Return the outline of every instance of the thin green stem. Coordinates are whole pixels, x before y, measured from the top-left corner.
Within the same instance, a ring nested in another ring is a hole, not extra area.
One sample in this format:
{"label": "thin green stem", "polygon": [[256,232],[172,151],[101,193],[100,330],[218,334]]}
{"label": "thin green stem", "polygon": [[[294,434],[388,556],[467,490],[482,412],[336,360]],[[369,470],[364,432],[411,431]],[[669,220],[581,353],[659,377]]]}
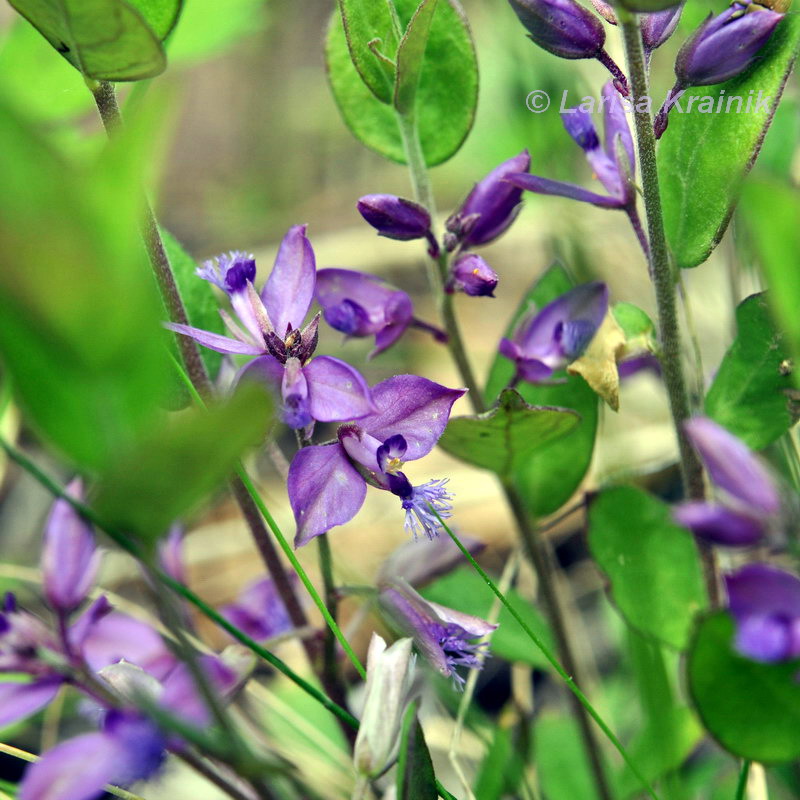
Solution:
{"label": "thin green stem", "polygon": [[[657,303],[663,376],[679,447],[681,472],[686,496],[694,500],[702,500],[706,493],[702,466],[684,430],[684,424],[691,415],[682,360],[681,334],[678,319],[676,296],[676,279],[665,234],[656,157],[656,143],[649,103],[637,101],[649,96],[647,75],[640,29],[636,16],[620,8],[619,20],[622,29],[631,87],[649,241],[650,269]],[[710,548],[701,546],[706,584],[712,604],[719,605],[719,583],[714,555]]]}
{"label": "thin green stem", "polygon": [[751,760],[744,760],[742,763],[737,784],[735,800],[745,800],[748,778],[751,764]]}
{"label": "thin green stem", "polygon": [[[571,647],[564,615],[552,577],[552,567],[549,554],[537,535],[515,486],[503,482],[502,488],[513,514],[528,557],[538,574],[546,609],[557,638],[561,655],[571,674],[578,676],[578,664]],[[447,252],[441,251],[438,256],[429,260],[429,276],[434,293],[439,299],[443,325],[448,337],[448,349],[468,390],[468,398],[476,414],[486,412],[487,406],[469,359],[453,305],[453,295],[446,291],[449,268]],[[411,179],[416,199],[430,209],[435,207],[425,162],[421,152],[417,130],[413,120],[399,115],[398,119],[403,137]],[[610,800],[611,794],[603,765],[600,747],[585,708],[574,699],[573,706],[598,790],[603,800]]]}
{"label": "thin green stem", "polygon": [[440,524],[490,589],[514,618],[533,643],[542,653],[570,690],[618,752],[630,769],[653,800],[658,800],[656,793],[631,759],[626,749],[581,690],[574,679],[561,664],[540,637],[534,632],[478,563],[469,551],[430,504],[429,509],[437,518]]}

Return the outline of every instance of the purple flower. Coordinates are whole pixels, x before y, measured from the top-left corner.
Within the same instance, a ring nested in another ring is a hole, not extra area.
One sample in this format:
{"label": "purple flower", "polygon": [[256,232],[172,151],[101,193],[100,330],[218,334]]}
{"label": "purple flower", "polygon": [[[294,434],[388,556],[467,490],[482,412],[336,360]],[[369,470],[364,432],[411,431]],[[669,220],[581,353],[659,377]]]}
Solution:
{"label": "purple flower", "polygon": [[153,776],[164,763],[166,739],[153,724],[136,713],[113,711],[106,715],[101,731],[82,735],[66,741],[49,750],[38,762],[28,767],[18,793],[19,800],[91,800],[101,795],[106,784],[126,785]]}
{"label": "purple flower", "polygon": [[431,220],[428,211],[419,204],[393,195],[383,194],[374,194],[361,197],[357,204],[358,210],[364,219],[384,237],[399,240],[411,240],[424,238],[430,235]]}
{"label": "purple flower", "polygon": [[640,26],[645,53],[648,57],[656,49],[665,43],[673,34],[679,21],[683,8],[683,1],[677,5],[657,12],[642,14],[640,18]]}
{"label": "purple flower", "polygon": [[[90,524],[80,516],[66,500],[60,499],[54,503],[45,529],[41,560],[44,592],[50,607],[67,615],[82,604],[94,582],[101,556],[95,545],[95,538]],[[76,479],[67,488],[67,492],[78,501],[83,498],[82,483]]]}
{"label": "purple flower", "polygon": [[781,510],[781,500],[773,478],[755,454],[742,442],[718,424],[705,417],[696,417],[685,424],[685,429],[720,494],[718,502],[693,501],[680,505],[673,510],[675,520],[701,538],[714,543],[729,546],[747,546],[756,543],[766,532]]}
{"label": "purple flower", "polygon": [[498,626],[476,617],[456,611],[426,600],[404,581],[395,580],[379,586],[379,607],[393,627],[404,636],[410,636],[422,656],[443,676],[452,677],[457,686],[464,685],[464,679],[455,669],[461,665],[470,669],[481,669],[487,643],[474,643],[480,638],[495,630]]}
{"label": "purple flower", "polygon": [[256,641],[262,641],[292,630],[293,626],[287,611],[271,579],[264,577],[251,582],[240,594],[235,602],[221,608],[220,613],[230,622]]}
{"label": "purple flower", "polygon": [[431,451],[446,427],[452,405],[466,390],[446,388],[423,378],[411,375],[399,375],[384,381],[373,388],[372,395],[377,411],[352,424],[340,426],[336,443],[305,447],[294,456],[288,475],[288,494],[297,525],[295,547],[302,546],[316,536],[351,520],[362,506],[366,493],[367,482],[378,488],[390,491],[400,498],[405,515],[405,528],[415,536],[422,533],[431,538],[438,533],[438,521],[428,508],[429,502],[444,517],[450,514],[450,495],[443,489],[446,481],[438,480],[414,487],[401,470],[404,462],[419,459]]}
{"label": "purple flower", "polygon": [[395,288],[376,276],[346,269],[328,268],[317,271],[315,298],[322,308],[325,320],[332,327],[348,336],[357,337],[375,336],[375,348],[370,355],[370,359],[382,352],[396,342],[413,322],[413,304],[408,294]]}
{"label": "purple flower", "polygon": [[743,655],[753,660],[770,663],[800,658],[800,580],[797,576],[768,564],[757,563],[745,566],[733,574],[724,576],[729,600],[729,610],[736,623],[735,648]]}
{"label": "purple flower", "polygon": [[534,311],[522,319],[511,339],[505,338],[500,342],[499,352],[516,363],[517,378],[534,383],[548,381],[554,373],[579,357],[596,333],[608,311],[608,289],[604,283],[596,282],[576,287],[545,306],[541,311]]}
{"label": "purple flower", "polygon": [[470,253],[466,253],[458,257],[452,267],[446,289],[450,293],[459,291],[471,296],[488,296],[492,297],[498,282],[498,276],[481,256]]}
{"label": "purple flower", "polygon": [[709,16],[682,47],[676,60],[675,71],[679,87],[710,85],[720,83],[738,75],[752,64],[762,47],[766,44],[783,15],[752,3],[744,4],[735,2],[718,16]]}
{"label": "purple flower", "polygon": [[165,537],[158,543],[158,554],[161,567],[167,575],[182,584],[187,584],[187,574],[183,551],[184,539],[184,531],[181,525],[173,525]]}
{"label": "purple flower", "polygon": [[676,101],[687,87],[719,84],[742,73],[756,61],[761,50],[770,38],[784,15],[752,2],[735,2],[718,16],[709,16],[705,21],[683,45],[676,59],[675,68],[676,82],[655,119],[654,126],[656,138],[661,138],[668,124],[668,115]]}
{"label": "purple flower", "polygon": [[507,177],[509,181],[520,188],[541,194],[562,196],[592,204],[600,207],[629,210],[635,207],[636,193],[634,182],[635,168],[635,157],[632,137],[621,101],[611,83],[606,83],[602,91],[602,105],[604,125],[604,142],[602,146],[590,113],[577,106],[562,112],[562,121],[567,131],[576,143],[582,148],[593,171],[608,193],[602,196],[574,184],[557,181],[527,174],[512,174]]}
{"label": "purple flower", "polygon": [[221,257],[198,270],[198,275],[216,285],[228,294],[242,328],[226,312],[220,311],[235,339],[187,326],[168,323],[168,328],[193,338],[201,344],[222,353],[258,356],[239,375],[264,380],[281,393],[283,404],[283,420],[292,428],[303,429],[315,421],[327,422],[357,419],[369,413],[373,408],[366,382],[357,371],[339,359],[323,356],[312,359],[317,344],[318,317],[302,328],[314,294],[315,284],[315,257],[304,226],[293,226],[286,234],[279,249],[273,269],[259,296],[254,287],[255,260],[238,252]]}
{"label": "purple flower", "polygon": [[627,78],[604,49],[605,31],[602,22],[593,14],[574,0],[510,0],[511,5],[533,42],[554,55],[568,59],[597,58],[614,76],[614,85],[621,94],[628,96]]}
{"label": "purple flower", "polygon": [[458,246],[466,248],[487,244],[502,235],[515,220],[521,208],[522,198],[522,191],[505,180],[509,175],[517,173],[526,173],[530,166],[530,155],[526,149],[519,154],[502,163],[475,185],[460,207],[446,222],[448,249],[452,250]]}

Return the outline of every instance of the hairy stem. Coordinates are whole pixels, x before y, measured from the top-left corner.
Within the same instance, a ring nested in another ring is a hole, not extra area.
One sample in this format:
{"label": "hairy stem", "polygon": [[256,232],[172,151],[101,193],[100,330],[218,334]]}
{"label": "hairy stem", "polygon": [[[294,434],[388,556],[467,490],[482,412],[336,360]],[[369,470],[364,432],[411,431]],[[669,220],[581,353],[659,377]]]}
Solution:
{"label": "hairy stem", "polygon": [[[636,16],[620,9],[620,18],[630,78],[649,242],[650,258],[650,270],[656,296],[663,376],[679,447],[680,465],[685,495],[692,500],[704,499],[705,487],[702,466],[684,430],[684,424],[691,416],[682,360],[681,336],[676,303],[676,280],[666,239],[660,195],[653,122],[647,102],[638,103],[638,98],[648,98],[647,75],[640,29]],[[719,604],[719,583],[714,555],[710,548],[701,545],[704,573],[710,600],[714,606]]]}
{"label": "hairy stem", "polygon": [[[233,495],[250,530],[256,546],[295,627],[302,628],[308,626],[308,620],[284,569],[280,558],[255,505],[239,478],[233,478],[230,485]],[[145,198],[143,206],[142,234],[149,259],[171,323],[189,324],[185,308],[151,207]],[[178,350],[192,385],[201,397],[208,399],[212,393],[211,381],[195,342],[189,337],[175,334]],[[113,84],[106,81],[90,84],[101,119],[109,137],[114,137],[123,124]]]}
{"label": "hairy stem", "polygon": [[[564,613],[555,590],[550,557],[545,544],[538,537],[516,488],[509,483],[502,483],[503,490],[514,517],[528,557],[538,574],[547,613],[557,637],[560,653],[569,674],[578,681],[578,667],[567,632]],[[468,397],[476,414],[487,410],[482,391],[471,366],[453,305],[453,296],[445,291],[448,274],[448,255],[443,251],[437,259],[429,258],[429,277],[434,294],[439,300],[443,326],[448,337],[448,348],[464,383],[469,390]],[[415,199],[427,208],[432,216],[435,205],[426,166],[419,143],[418,131],[413,120],[399,115],[398,119],[403,138]],[[611,800],[611,793],[603,767],[601,751],[587,709],[574,697],[574,711],[578,719],[585,748],[591,764],[597,788],[602,800]]]}

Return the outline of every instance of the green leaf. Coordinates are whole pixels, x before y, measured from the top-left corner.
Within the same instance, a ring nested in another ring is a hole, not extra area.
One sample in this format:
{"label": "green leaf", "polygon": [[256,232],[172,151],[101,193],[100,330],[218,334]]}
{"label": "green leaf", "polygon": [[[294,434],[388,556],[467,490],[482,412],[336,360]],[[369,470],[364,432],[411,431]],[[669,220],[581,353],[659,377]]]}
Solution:
{"label": "green leaf", "polygon": [[127,0],[128,4],[134,7],[141,15],[158,38],[162,41],[173,31],[181,13],[184,0]]}
{"label": "green leaf", "polygon": [[737,336],[725,356],[705,400],[706,414],[744,441],[751,449],[762,450],[786,431],[796,421],[787,392],[792,386],[791,363],[781,334],[772,321],[769,310],[766,293],[749,296],[736,308]]}
{"label": "green leaf", "polygon": [[[225,333],[218,303],[210,284],[196,275],[196,262],[183,248],[179,242],[166,230],[161,229],[162,240],[180,292],[185,306],[190,324],[201,329],[221,334]],[[200,346],[199,351],[212,379],[216,377],[222,362],[222,354]]]}
{"label": "green leaf", "polygon": [[397,800],[437,800],[438,794],[432,761],[417,715],[418,702],[408,708],[404,720],[397,766]]}
{"label": "green leaf", "polygon": [[381,103],[392,104],[395,67],[391,62],[395,61],[398,44],[398,40],[393,19],[393,0],[338,0],[338,4],[350,58],[363,83]]}
{"label": "green leaf", "polygon": [[760,179],[749,181],[744,191],[740,218],[752,236],[762,269],[770,288],[767,298],[786,337],[786,344],[795,359],[800,359],[800,283],[797,279],[797,255],[800,251],[800,191],[784,182]]}
{"label": "green leaf", "polygon": [[170,385],[160,304],[139,235],[141,192],[139,178],[126,151],[140,153],[130,140],[130,125],[118,148],[109,148],[100,162],[80,170],[62,162],[35,134],[32,127],[0,104],[0,186],[0,282],[0,352],[27,422],[83,470],[99,470],[128,442],[146,428]]}
{"label": "green leaf", "polygon": [[[594,444],[598,418],[598,397],[580,376],[568,376],[565,383],[549,386],[537,386],[523,382],[517,386],[517,390],[526,402],[533,406],[555,407],[573,409],[581,418],[580,424],[570,433],[540,449],[515,471],[514,479],[531,514],[541,517],[557,510],[571,497],[582,481],[590,465]],[[554,265],[541,277],[522,301],[507,331],[509,336],[521,318],[533,307],[541,308],[573,287],[574,283],[561,265]],[[491,404],[514,377],[514,364],[498,354],[491,368],[485,394],[487,401]]]}
{"label": "green leaf", "polygon": [[[791,13],[779,24],[756,64],[743,74],[721,85],[691,89],[679,100],[684,114],[674,108],[670,114],[670,124],[659,145],[658,164],[667,238],[679,267],[690,268],[703,263],[722,238],[732,214],[742,181],[756,159],[800,45],[800,17]],[[728,114],[724,104],[720,113],[699,113],[697,104],[690,113],[687,109],[690,98],[713,98],[714,108],[720,95],[728,104],[733,96],[742,98],[742,113],[735,113],[737,105],[734,101]],[[767,111],[746,111],[748,99],[752,97],[770,98]]]}
{"label": "green leaf", "polygon": [[619,487],[604,491],[592,502],[589,512],[589,546],[595,561],[609,579],[611,596],[617,608],[632,627],[677,649],[685,649],[695,615],[708,605],[698,553],[692,534],[672,522],[668,505],[634,487]]}
{"label": "green leaf", "polygon": [[534,761],[538,768],[542,792],[545,797],[555,800],[579,799],[584,800],[599,800],[599,798],[578,725],[574,718],[567,716],[558,716],[552,713],[544,713],[535,722]]}
{"label": "green leaf", "polygon": [[[478,80],[476,56],[469,28],[462,9],[457,0],[439,0],[431,26],[417,93],[417,120],[422,150],[428,166],[434,166],[447,160],[458,151],[472,126],[477,102]],[[394,108],[379,101],[365,85],[351,60],[340,16],[334,14],[326,39],[326,58],[329,78],[334,97],[345,123],[360,141],[386,158],[401,163],[407,163]],[[417,7],[415,0],[397,0],[396,4],[401,23],[407,23]]]}
{"label": "green leaf", "polygon": [[513,734],[516,733],[500,722],[494,727],[494,737],[479,770],[474,788],[475,796],[484,800],[501,800],[506,796],[517,796],[519,784],[524,771],[525,760],[517,748],[520,743],[514,740],[521,738]]}
{"label": "green leaf", "polygon": [[272,403],[261,388],[252,383],[240,388],[229,401],[206,410],[197,407],[171,416],[161,425],[154,425],[152,430],[126,451],[121,453],[99,481],[94,506],[102,518],[148,542],[152,542],[174,522],[189,512],[209,493],[219,486],[233,471],[244,450],[263,441],[271,417]]}
{"label": "green leaf", "polygon": [[[57,51],[88,78],[99,80],[122,81],[138,80],[155,76],[165,70],[166,60],[159,35],[149,24],[144,14],[131,3],[124,0],[11,0],[11,5],[23,16],[30,21]],[[153,20],[163,31],[165,27],[163,8],[179,5],[175,2],[156,3],[152,0],[142,0],[143,9],[153,15]],[[156,6],[163,9],[156,14]]]}
{"label": "green leaf", "polygon": [[400,114],[412,115],[415,108],[415,101],[429,37],[433,16],[437,6],[437,0],[422,0],[410,21],[398,48],[394,100],[395,107]]}
{"label": "green leaf", "polygon": [[546,407],[534,407],[527,404],[515,389],[506,389],[501,394],[496,407],[482,414],[452,418],[439,442],[439,446],[450,454],[468,463],[494,472],[503,478],[508,478],[542,448],[573,430],[580,422],[579,416],[569,409]]}
{"label": "green leaf", "polygon": [[[429,600],[481,618],[486,618],[493,604],[494,596],[477,573],[469,567],[463,567],[438,580],[421,590],[421,594]],[[506,607],[501,607],[498,619],[499,627],[491,636],[491,652],[498,657],[512,662],[526,664],[543,669],[550,669],[550,665],[541,652],[531,641]],[[512,588],[504,594],[512,606],[536,634],[551,650],[555,649],[554,639],[545,621],[533,604]]]}
{"label": "green leaf", "polygon": [[763,763],[786,762],[800,758],[800,684],[797,680],[800,661],[766,664],[752,661],[738,654],[733,648],[735,623],[727,613],[720,611],[706,618],[699,624],[689,651],[686,664],[690,694],[705,727],[724,749],[740,757]]}

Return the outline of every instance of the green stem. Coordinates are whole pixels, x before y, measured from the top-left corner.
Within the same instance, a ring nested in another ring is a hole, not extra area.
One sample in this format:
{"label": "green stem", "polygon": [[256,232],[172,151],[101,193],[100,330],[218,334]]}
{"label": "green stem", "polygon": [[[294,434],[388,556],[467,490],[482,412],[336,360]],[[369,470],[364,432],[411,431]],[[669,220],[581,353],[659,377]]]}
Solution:
{"label": "green stem", "polygon": [[[684,424],[691,415],[682,361],[681,335],[678,319],[676,296],[676,280],[666,239],[661,202],[656,154],[656,144],[649,104],[637,100],[649,97],[646,67],[640,29],[636,16],[620,8],[619,18],[622,30],[630,78],[648,232],[650,256],[650,268],[657,304],[663,376],[679,447],[680,463],[685,495],[692,500],[702,500],[706,493],[702,466],[684,430]],[[713,550],[701,545],[705,580],[712,605],[719,605],[719,583]]]}
{"label": "green stem", "polygon": [[751,762],[750,760],[744,760],[742,763],[738,780],[735,798],[735,800],[745,800],[748,779]]}
{"label": "green stem", "polygon": [[[251,533],[259,553],[294,626],[298,628],[307,627],[308,620],[263,523],[253,503],[239,480],[232,479],[231,490]],[[189,321],[153,211],[145,196],[143,202],[144,215],[142,223],[142,235],[155,278],[171,322],[188,325]],[[178,350],[194,391],[205,399],[213,394],[210,378],[200,355],[197,345],[191,337],[176,335]],[[113,84],[106,81],[86,81],[93,94],[100,116],[109,138],[116,136],[123,124]]]}
{"label": "green stem", "polygon": [[656,793],[631,759],[624,746],[609,727],[577,684],[574,678],[557,659],[540,637],[534,632],[500,590],[434,508],[429,504],[429,509],[437,518],[440,524],[487,585],[508,611],[566,684],[581,705],[602,731],[620,755],[653,800],[658,800]]}
{"label": "green stem", "polygon": [[[527,555],[538,575],[546,610],[557,638],[561,656],[571,674],[578,677],[578,663],[571,646],[564,614],[556,591],[551,561],[545,545],[538,537],[516,488],[512,484],[503,482],[502,486],[507,502],[513,513]],[[468,390],[468,397],[476,414],[485,412],[487,408],[478,382],[472,368],[453,306],[453,296],[445,291],[449,271],[447,253],[442,251],[436,259],[429,259],[429,277],[435,296],[439,298],[443,325],[448,337],[448,349]],[[418,131],[412,119],[399,115],[398,120],[403,137],[411,179],[416,199],[430,211],[435,205],[426,166],[419,143]],[[601,750],[585,708],[578,701],[572,701],[586,751],[593,771],[596,785],[602,800],[611,800],[611,793],[603,767]]]}

